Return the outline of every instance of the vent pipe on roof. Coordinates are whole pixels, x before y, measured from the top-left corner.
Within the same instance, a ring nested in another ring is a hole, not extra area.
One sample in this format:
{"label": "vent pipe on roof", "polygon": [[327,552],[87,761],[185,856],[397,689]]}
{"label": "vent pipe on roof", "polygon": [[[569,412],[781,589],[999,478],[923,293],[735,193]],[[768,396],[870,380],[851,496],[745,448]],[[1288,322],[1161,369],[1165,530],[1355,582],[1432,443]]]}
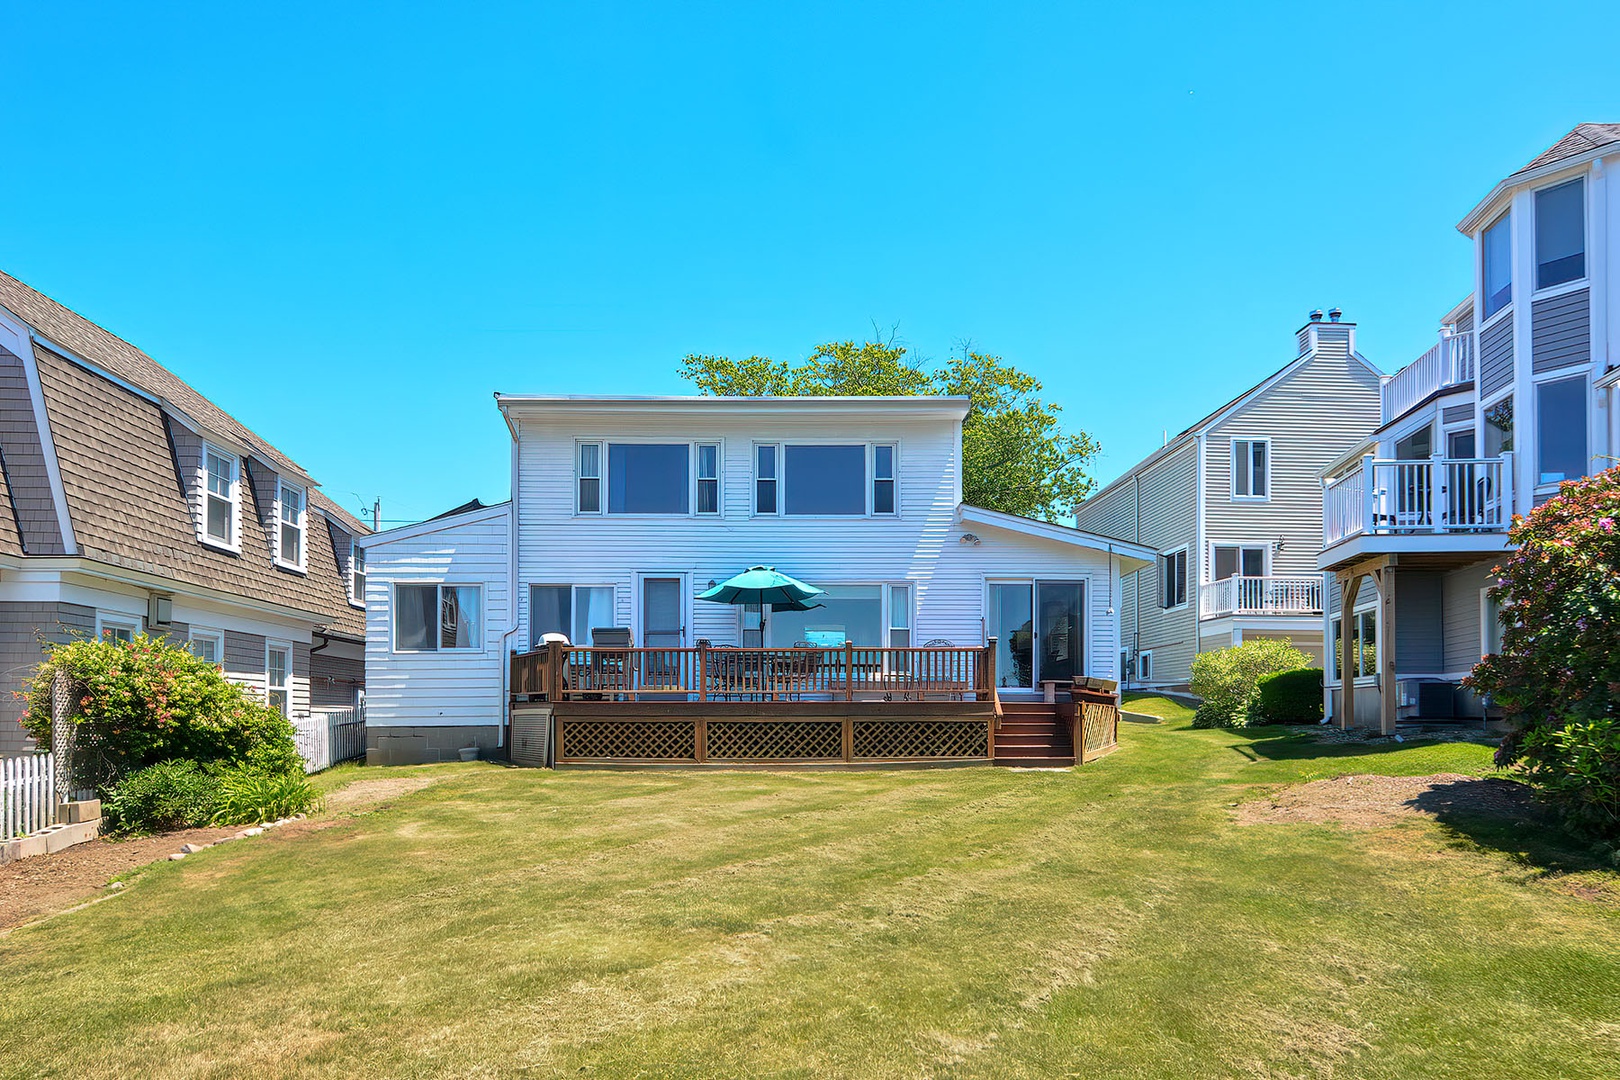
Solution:
{"label": "vent pipe on roof", "polygon": [[1335,323],[1339,322],[1343,314],[1342,309],[1335,307],[1328,312],[1328,316],[1331,322]]}
{"label": "vent pipe on roof", "polygon": [[1323,317],[1323,311],[1320,309],[1314,309],[1309,314],[1309,321],[1315,323],[1320,322]]}

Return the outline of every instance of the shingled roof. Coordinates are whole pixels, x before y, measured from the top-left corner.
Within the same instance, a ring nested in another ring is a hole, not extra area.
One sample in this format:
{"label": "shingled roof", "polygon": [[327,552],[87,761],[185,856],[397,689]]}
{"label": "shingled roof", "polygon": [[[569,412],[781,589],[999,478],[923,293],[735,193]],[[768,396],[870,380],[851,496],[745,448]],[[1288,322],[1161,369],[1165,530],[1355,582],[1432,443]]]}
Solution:
{"label": "shingled roof", "polygon": [[1533,171],[1620,142],[1620,123],[1581,123],[1517,172],[1513,176]]}
{"label": "shingled roof", "polygon": [[[370,533],[367,526],[310,487],[305,535],[306,567],[302,573],[277,566],[273,558],[275,477],[281,474],[303,485],[308,475],[278,450],[136,348],[4,273],[0,273],[0,303],[39,336],[33,350],[73,534],[83,558],[309,613],[332,632],[359,639],[364,636],[364,612],[350,604],[347,595],[347,537]],[[189,491],[201,438],[175,412],[202,429],[200,434],[227,441],[250,454],[241,471],[240,552],[228,552],[199,542]],[[19,537],[18,506],[10,489],[0,486],[0,553],[43,554]]]}

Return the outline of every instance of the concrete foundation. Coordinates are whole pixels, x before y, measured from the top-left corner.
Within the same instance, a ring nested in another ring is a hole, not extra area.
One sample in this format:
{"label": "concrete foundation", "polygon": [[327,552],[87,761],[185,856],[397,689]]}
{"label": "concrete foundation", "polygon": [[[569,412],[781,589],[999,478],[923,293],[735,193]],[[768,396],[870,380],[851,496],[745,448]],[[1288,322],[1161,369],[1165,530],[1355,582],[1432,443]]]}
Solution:
{"label": "concrete foundation", "polygon": [[459,752],[463,747],[478,746],[481,758],[504,757],[505,752],[501,745],[501,729],[499,725],[455,726],[382,726],[368,723],[366,763],[370,765],[400,765],[460,761]]}

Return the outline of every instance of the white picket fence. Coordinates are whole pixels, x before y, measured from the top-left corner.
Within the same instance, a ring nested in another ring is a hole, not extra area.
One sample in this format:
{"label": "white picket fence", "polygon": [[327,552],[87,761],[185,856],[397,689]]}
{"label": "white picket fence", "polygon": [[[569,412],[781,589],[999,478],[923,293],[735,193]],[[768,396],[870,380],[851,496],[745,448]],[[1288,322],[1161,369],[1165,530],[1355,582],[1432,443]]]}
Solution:
{"label": "white picket fence", "polygon": [[296,718],[292,721],[295,733],[295,743],[306,764],[306,773],[315,773],[345,761],[363,757],[365,753],[365,724],[363,708],[339,708],[313,709],[308,716]]}
{"label": "white picket fence", "polygon": [[29,754],[0,759],[0,841],[36,832],[54,823],[56,800],[54,758],[52,754]]}

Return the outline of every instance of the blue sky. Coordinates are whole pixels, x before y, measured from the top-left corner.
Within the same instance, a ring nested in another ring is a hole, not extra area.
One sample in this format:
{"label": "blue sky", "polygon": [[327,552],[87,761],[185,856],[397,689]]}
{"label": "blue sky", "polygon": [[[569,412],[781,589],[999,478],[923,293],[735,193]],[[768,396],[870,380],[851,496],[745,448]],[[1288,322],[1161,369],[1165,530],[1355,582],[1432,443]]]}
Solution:
{"label": "blue sky", "polygon": [[687,351],[801,357],[820,341],[865,336],[876,322],[931,359],[967,340],[1039,376],[1071,422],[1102,440],[1098,479],[1112,478],[1174,431],[1291,359],[1293,333],[1311,307],[1339,305],[1359,323],[1361,351],[1390,371],[1427,349],[1439,318],[1467,289],[1468,247],[1452,227],[1490,186],[1580,121],[1620,121],[1620,87],[1610,66],[1569,47],[1620,33],[1620,4],[1559,5],[1557,18],[1524,19],[1522,5],[1130,5],[1092,11],[1081,5],[386,5],[15,6],[7,11],[0,266],[138,345],[281,447],[350,508],[382,497],[384,522],[420,519],[468,499],[507,497],[506,435],[490,393],[682,393],[676,362]]}

